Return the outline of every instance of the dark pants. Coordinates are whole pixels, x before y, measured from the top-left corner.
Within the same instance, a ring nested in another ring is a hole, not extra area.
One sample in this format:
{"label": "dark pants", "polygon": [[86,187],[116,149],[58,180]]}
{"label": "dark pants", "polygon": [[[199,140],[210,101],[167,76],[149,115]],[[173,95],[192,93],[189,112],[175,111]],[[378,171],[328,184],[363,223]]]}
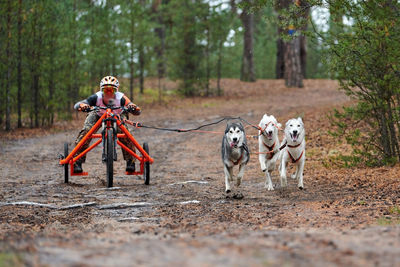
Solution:
{"label": "dark pants", "polygon": [[[93,112],[89,112],[85,120],[84,125],[82,129],[77,137],[75,141],[75,145],[77,145],[90,130],[96,123],[100,118],[96,111],[91,111]],[[121,138],[120,141],[122,143],[129,148],[134,152],[135,152],[135,147],[133,143],[127,138]],[[136,159],[126,151],[125,150],[121,148],[122,149],[123,157],[126,161],[130,160],[134,161]],[[77,155],[89,147],[92,138],[89,138],[78,151],[76,155],[75,156]],[[86,162],[86,153],[85,155],[81,157],[78,161],[82,163]],[[127,118],[126,114],[121,114],[121,118]],[[118,127],[118,133],[122,133],[122,132]]]}

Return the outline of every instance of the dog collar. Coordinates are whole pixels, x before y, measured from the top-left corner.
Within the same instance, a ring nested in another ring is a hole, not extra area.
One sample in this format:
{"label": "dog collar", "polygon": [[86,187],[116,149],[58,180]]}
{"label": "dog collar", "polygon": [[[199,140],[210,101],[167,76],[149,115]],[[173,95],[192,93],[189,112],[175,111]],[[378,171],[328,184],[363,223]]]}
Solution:
{"label": "dog collar", "polygon": [[287,145],[288,147],[293,148],[299,147],[301,144],[300,142],[299,144],[292,146],[294,145]]}

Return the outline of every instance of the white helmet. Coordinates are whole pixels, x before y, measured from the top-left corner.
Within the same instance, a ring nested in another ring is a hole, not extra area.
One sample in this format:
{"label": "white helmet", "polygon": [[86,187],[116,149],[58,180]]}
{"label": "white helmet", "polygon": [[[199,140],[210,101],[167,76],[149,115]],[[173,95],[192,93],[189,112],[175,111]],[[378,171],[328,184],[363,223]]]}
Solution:
{"label": "white helmet", "polygon": [[115,77],[111,76],[106,76],[101,80],[100,85],[100,89],[103,90],[103,87],[109,85],[113,86],[116,90],[117,92],[118,90],[120,85],[118,80]]}

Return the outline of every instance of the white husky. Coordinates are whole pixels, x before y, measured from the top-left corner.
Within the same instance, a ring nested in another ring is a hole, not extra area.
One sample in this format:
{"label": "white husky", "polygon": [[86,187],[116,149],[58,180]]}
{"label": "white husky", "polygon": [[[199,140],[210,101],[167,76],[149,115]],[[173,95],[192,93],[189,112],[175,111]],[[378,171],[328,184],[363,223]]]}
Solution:
{"label": "white husky", "polygon": [[240,186],[244,173],[246,164],[248,163],[250,156],[249,151],[247,145],[246,137],[244,129],[241,123],[228,123],[222,141],[221,155],[224,166],[225,180],[225,186],[226,184],[225,193],[231,193],[231,187],[230,183],[233,182],[233,168],[235,165],[239,165],[239,172],[237,176],[236,183],[236,187]]}
{"label": "white husky", "polygon": [[305,130],[304,125],[302,120],[299,116],[298,118],[291,119],[286,123],[285,128],[285,135],[284,139],[283,144],[287,144],[281,152],[281,162],[280,169],[281,185],[282,187],[287,186],[286,169],[287,163],[291,162],[296,165],[296,172],[292,176],[293,179],[298,179],[298,189],[304,189],[303,180],[303,174],[305,162]]}
{"label": "white husky", "polygon": [[259,146],[259,159],[261,170],[266,173],[265,187],[268,190],[274,190],[271,178],[271,173],[275,168],[277,160],[279,157],[279,150],[280,144],[278,135],[278,131],[281,126],[281,124],[277,122],[276,118],[272,115],[269,116],[265,113],[259,124],[260,129],[259,134],[258,140]]}

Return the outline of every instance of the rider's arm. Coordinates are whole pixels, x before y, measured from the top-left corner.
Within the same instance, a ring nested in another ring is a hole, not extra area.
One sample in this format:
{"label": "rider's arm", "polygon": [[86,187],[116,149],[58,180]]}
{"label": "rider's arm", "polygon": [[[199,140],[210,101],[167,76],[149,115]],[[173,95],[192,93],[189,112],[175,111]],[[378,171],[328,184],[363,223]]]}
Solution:
{"label": "rider's arm", "polygon": [[133,102],[131,102],[131,101],[126,95],[123,95],[122,99],[121,97],[121,106],[125,106],[125,107],[130,104],[132,103],[133,104]]}
{"label": "rider's arm", "polygon": [[81,104],[86,104],[90,106],[96,106],[97,99],[97,95],[95,94],[93,95],[92,95],[86,99],[84,100],[79,101],[74,105],[74,109],[79,110]]}
{"label": "rider's arm", "polygon": [[134,115],[139,115],[141,114],[141,110],[137,105],[132,102],[131,101],[128,97],[124,95],[121,99],[121,106],[124,106],[128,108],[131,108],[133,111],[130,112]]}

